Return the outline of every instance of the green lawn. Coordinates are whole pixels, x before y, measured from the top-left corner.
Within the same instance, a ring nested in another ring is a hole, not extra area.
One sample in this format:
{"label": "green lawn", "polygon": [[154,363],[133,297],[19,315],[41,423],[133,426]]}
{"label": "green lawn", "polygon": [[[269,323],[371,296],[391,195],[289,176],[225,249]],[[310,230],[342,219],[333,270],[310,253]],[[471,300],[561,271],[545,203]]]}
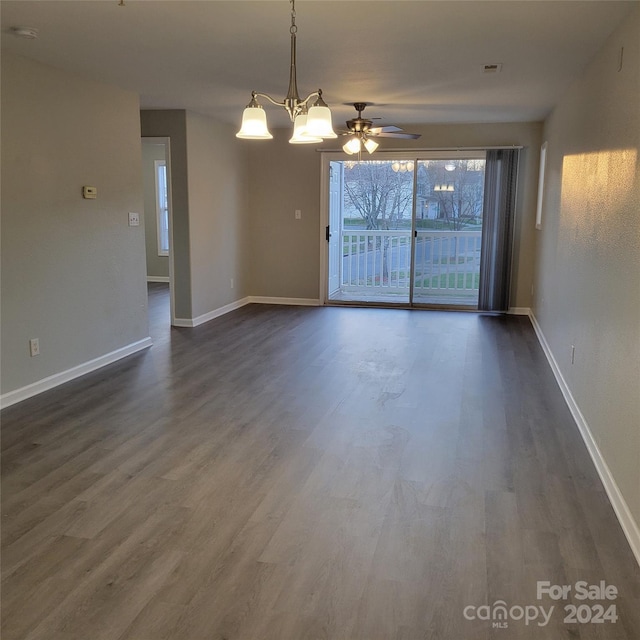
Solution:
{"label": "green lawn", "polygon": [[459,273],[457,274],[451,273],[449,274],[442,274],[430,277],[425,277],[421,280],[417,278],[414,286],[428,288],[455,289],[479,289],[479,273]]}

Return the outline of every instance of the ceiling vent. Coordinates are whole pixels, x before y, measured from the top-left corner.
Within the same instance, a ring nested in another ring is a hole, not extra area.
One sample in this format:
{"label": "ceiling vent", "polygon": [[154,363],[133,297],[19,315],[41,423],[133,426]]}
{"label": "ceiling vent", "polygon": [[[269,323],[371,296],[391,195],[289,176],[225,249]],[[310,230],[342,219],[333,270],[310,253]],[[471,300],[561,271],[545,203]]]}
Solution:
{"label": "ceiling vent", "polygon": [[491,74],[500,73],[502,69],[502,63],[493,63],[491,64],[484,64],[482,67],[482,72],[485,74]]}

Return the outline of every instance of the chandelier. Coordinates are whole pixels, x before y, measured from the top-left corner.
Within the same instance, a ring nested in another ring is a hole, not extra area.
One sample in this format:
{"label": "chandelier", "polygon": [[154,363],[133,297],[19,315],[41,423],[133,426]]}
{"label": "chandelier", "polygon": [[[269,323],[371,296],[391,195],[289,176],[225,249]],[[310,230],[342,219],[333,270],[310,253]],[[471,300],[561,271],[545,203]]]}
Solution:
{"label": "chandelier", "polygon": [[[295,0],[290,0],[291,6],[291,17],[290,36],[291,44],[289,85],[287,95],[284,100],[280,102],[275,100],[267,94],[252,91],[250,101],[244,110],[240,131],[235,135],[239,138],[250,139],[269,139],[273,138],[267,127],[266,113],[258,101],[259,97],[285,109],[294,125],[293,133],[289,142],[295,144],[319,143],[328,138],[337,138],[337,134],[333,130],[330,110],[322,97],[322,90],[310,93],[304,100],[300,99],[297,88],[296,67],[296,40],[297,28],[296,21]],[[313,98],[317,98],[310,107],[309,102]]]}

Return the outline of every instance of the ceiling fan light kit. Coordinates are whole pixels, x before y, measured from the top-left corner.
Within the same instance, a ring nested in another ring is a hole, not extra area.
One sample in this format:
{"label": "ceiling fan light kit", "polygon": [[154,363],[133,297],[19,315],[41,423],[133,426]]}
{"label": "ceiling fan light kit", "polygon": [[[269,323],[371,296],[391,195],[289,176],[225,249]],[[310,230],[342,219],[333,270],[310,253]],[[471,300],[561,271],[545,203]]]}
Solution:
{"label": "ceiling fan light kit", "polygon": [[371,155],[379,147],[379,143],[373,140],[372,137],[381,137],[411,139],[418,139],[421,134],[413,134],[407,133],[398,127],[392,125],[381,127],[372,127],[373,121],[362,117],[362,113],[368,104],[360,101],[352,104],[358,113],[358,116],[346,122],[347,130],[341,134],[350,136],[346,143],[342,146],[342,150],[349,155],[360,154],[363,148]]}
{"label": "ceiling fan light kit", "polygon": [[365,139],[364,141],[364,145],[367,151],[371,154],[379,147],[379,144],[373,140],[369,139]]}
{"label": "ceiling fan light kit", "polygon": [[[291,23],[290,30],[291,46],[289,87],[286,98],[282,101],[276,101],[267,94],[253,91],[251,101],[244,110],[241,129],[236,135],[240,138],[251,139],[269,139],[273,137],[267,128],[266,114],[256,98],[260,97],[264,98],[273,104],[284,108],[288,113],[291,120],[294,124],[294,129],[292,137],[289,142],[295,144],[318,143],[324,139],[337,138],[337,134],[333,130],[330,110],[322,97],[322,90],[310,93],[304,100],[300,99],[297,88],[296,65],[296,40],[297,28],[296,21],[295,0],[291,0]],[[309,108],[309,102],[313,98],[317,98]]]}
{"label": "ceiling fan light kit", "polygon": [[357,137],[353,137],[346,142],[343,146],[343,151],[349,155],[353,155],[361,151],[361,140]]}

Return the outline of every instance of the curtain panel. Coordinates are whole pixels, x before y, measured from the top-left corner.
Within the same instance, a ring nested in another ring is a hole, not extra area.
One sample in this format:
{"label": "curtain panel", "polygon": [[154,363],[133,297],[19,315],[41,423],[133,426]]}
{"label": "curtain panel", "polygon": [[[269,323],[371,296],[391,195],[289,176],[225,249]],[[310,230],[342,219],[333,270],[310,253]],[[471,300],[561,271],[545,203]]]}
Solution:
{"label": "curtain panel", "polygon": [[482,252],[480,270],[478,311],[506,312],[509,308],[510,281],[514,223],[519,153],[518,149],[487,150],[485,173],[482,240]]}

